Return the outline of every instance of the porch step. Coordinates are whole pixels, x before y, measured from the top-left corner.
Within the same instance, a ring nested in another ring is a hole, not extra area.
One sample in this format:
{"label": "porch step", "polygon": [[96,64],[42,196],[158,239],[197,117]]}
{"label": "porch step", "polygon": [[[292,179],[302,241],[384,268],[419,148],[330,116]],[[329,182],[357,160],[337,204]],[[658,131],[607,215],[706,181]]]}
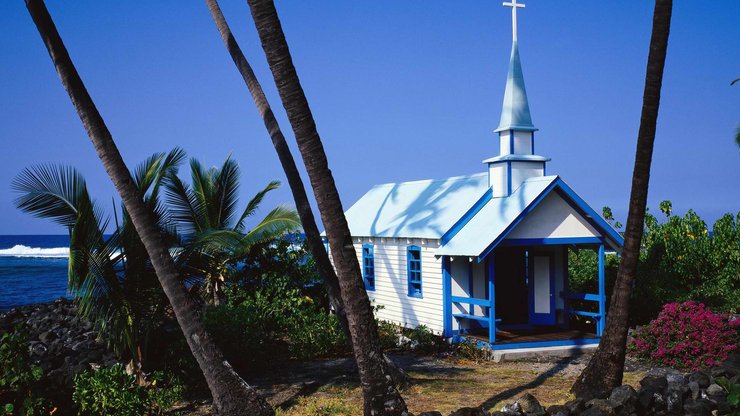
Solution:
{"label": "porch step", "polygon": [[561,346],[513,349],[503,350],[497,350],[493,351],[492,359],[494,362],[511,361],[526,359],[539,359],[557,357],[577,357],[582,355],[591,353],[599,344],[587,344],[585,345]]}

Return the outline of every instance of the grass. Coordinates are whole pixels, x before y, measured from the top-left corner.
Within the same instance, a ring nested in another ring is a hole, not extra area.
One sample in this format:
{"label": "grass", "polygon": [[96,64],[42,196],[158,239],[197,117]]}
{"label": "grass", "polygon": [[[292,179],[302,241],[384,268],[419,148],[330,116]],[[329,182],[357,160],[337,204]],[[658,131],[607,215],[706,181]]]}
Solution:
{"label": "grass", "polygon": [[[446,414],[459,408],[480,406],[497,410],[527,391],[536,396],[544,406],[564,403],[573,398],[568,390],[582,369],[582,364],[573,365],[567,360],[548,362],[477,362],[447,358],[420,366],[414,366],[408,371],[413,382],[402,394],[411,412],[416,414],[426,411],[436,410]],[[279,416],[346,416],[362,414],[362,402],[361,391],[356,382],[344,380],[323,385],[311,394],[293,400],[278,412]],[[625,383],[636,387],[643,373],[625,373]]]}

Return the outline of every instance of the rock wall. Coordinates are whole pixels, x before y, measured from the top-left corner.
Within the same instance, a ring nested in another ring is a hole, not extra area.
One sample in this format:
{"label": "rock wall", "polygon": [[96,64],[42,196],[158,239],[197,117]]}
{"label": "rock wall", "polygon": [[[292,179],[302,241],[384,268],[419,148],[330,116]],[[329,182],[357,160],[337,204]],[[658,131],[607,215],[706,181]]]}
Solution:
{"label": "rock wall", "polygon": [[89,322],[77,316],[76,305],[68,299],[60,299],[50,303],[29,305],[13,309],[0,315],[0,333],[14,330],[20,324],[29,335],[29,354],[33,362],[44,370],[44,395],[57,403],[68,401],[71,396],[74,376],[78,373],[99,366],[110,366],[117,362],[116,357],[106,346],[104,342],[98,339]]}

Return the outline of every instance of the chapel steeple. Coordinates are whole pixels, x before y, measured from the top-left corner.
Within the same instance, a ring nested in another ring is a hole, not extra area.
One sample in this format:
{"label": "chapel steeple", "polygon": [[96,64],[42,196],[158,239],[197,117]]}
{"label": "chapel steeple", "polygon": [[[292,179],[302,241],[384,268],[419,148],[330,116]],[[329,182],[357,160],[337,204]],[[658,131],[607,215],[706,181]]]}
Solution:
{"label": "chapel steeple", "polygon": [[499,137],[499,145],[500,155],[483,161],[489,168],[489,185],[492,189],[494,197],[507,197],[518,188],[525,179],[545,175],[545,164],[550,159],[534,154],[534,132],[538,130],[533,125],[525,87],[517,39],[517,9],[526,6],[513,0],[502,4],[512,8],[512,47],[499,126],[495,131]]}

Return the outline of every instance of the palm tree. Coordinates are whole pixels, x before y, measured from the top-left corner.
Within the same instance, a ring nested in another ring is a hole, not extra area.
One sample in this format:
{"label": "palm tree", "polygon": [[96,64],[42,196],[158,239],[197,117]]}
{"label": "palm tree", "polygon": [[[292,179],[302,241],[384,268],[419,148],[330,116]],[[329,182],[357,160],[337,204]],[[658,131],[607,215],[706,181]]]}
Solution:
{"label": "palm tree", "polygon": [[206,169],[195,158],[190,161],[192,186],[183,183],[176,175],[171,175],[167,181],[168,205],[173,219],[177,224],[180,232],[188,236],[185,244],[178,256],[178,261],[190,275],[203,279],[204,297],[215,305],[220,304],[223,292],[223,287],[234,271],[234,266],[247,255],[255,244],[273,240],[288,232],[297,231],[301,226],[296,212],[280,205],[271,211],[250,231],[245,231],[245,220],[254,214],[267,193],[279,187],[279,182],[275,181],[271,182],[248,202],[245,208],[237,218],[237,200],[240,173],[237,163],[228,157],[221,167]]}
{"label": "palm tree", "polygon": [[[143,382],[142,368],[145,364],[150,336],[164,321],[167,301],[141,241],[134,229],[127,211],[123,209],[122,222],[107,239],[104,234],[109,223],[89,194],[84,178],[73,168],[49,165],[43,165],[25,169],[14,180],[11,187],[22,195],[15,201],[18,208],[35,216],[50,219],[67,227],[70,234],[70,249],[68,287],[78,302],[80,314],[89,320],[101,336],[118,355],[130,358],[139,380]],[[159,153],[149,158],[132,173],[135,184],[154,214],[160,232],[173,244],[178,241],[158,200],[159,189],[163,179],[174,172],[185,154],[179,148],[167,154]]]}
{"label": "palm tree", "polygon": [[268,132],[288,181],[306,237],[310,251],[316,263],[318,271],[321,276],[331,305],[338,317],[347,339],[351,340],[344,304],[340,295],[339,282],[326,251],[308,199],[304,185],[292,154],[263,90],[250,65],[234,37],[216,0],[206,0],[207,6],[225,45],[248,88]]}
{"label": "palm tree", "polygon": [[345,303],[353,348],[363,388],[365,414],[407,414],[406,405],[394,385],[379,344],[377,326],[363,282],[358,261],[342,206],[312,114],[300,84],[274,4],[271,0],[248,0],[252,16],[283,104],[294,132],[318,205],[326,231],[338,276],[341,296]]}
{"label": "palm tree", "polygon": [[653,25],[648,58],[642,109],[632,181],[632,186],[625,236],[625,242],[608,312],[608,317],[603,337],[594,355],[571,389],[576,396],[585,398],[604,397],[614,388],[622,384],[628,327],[628,311],[630,294],[639,259],[648,192],[650,171],[656,128],[672,11],[672,0],[656,0],[653,18]]}
{"label": "palm tree", "polygon": [[117,148],[111,134],[82,81],[42,0],[26,0],[26,5],[65,89],[68,93],[104,167],[118,192],[137,232],[140,237],[161,285],[173,309],[174,314],[190,348],[203,373],[212,395],[215,411],[223,415],[239,415],[243,414],[270,415],[275,413],[266,401],[240,377],[227,362],[200,320],[194,307],[190,304],[167,245],[157,227],[156,221],[150,208],[146,205]]}

